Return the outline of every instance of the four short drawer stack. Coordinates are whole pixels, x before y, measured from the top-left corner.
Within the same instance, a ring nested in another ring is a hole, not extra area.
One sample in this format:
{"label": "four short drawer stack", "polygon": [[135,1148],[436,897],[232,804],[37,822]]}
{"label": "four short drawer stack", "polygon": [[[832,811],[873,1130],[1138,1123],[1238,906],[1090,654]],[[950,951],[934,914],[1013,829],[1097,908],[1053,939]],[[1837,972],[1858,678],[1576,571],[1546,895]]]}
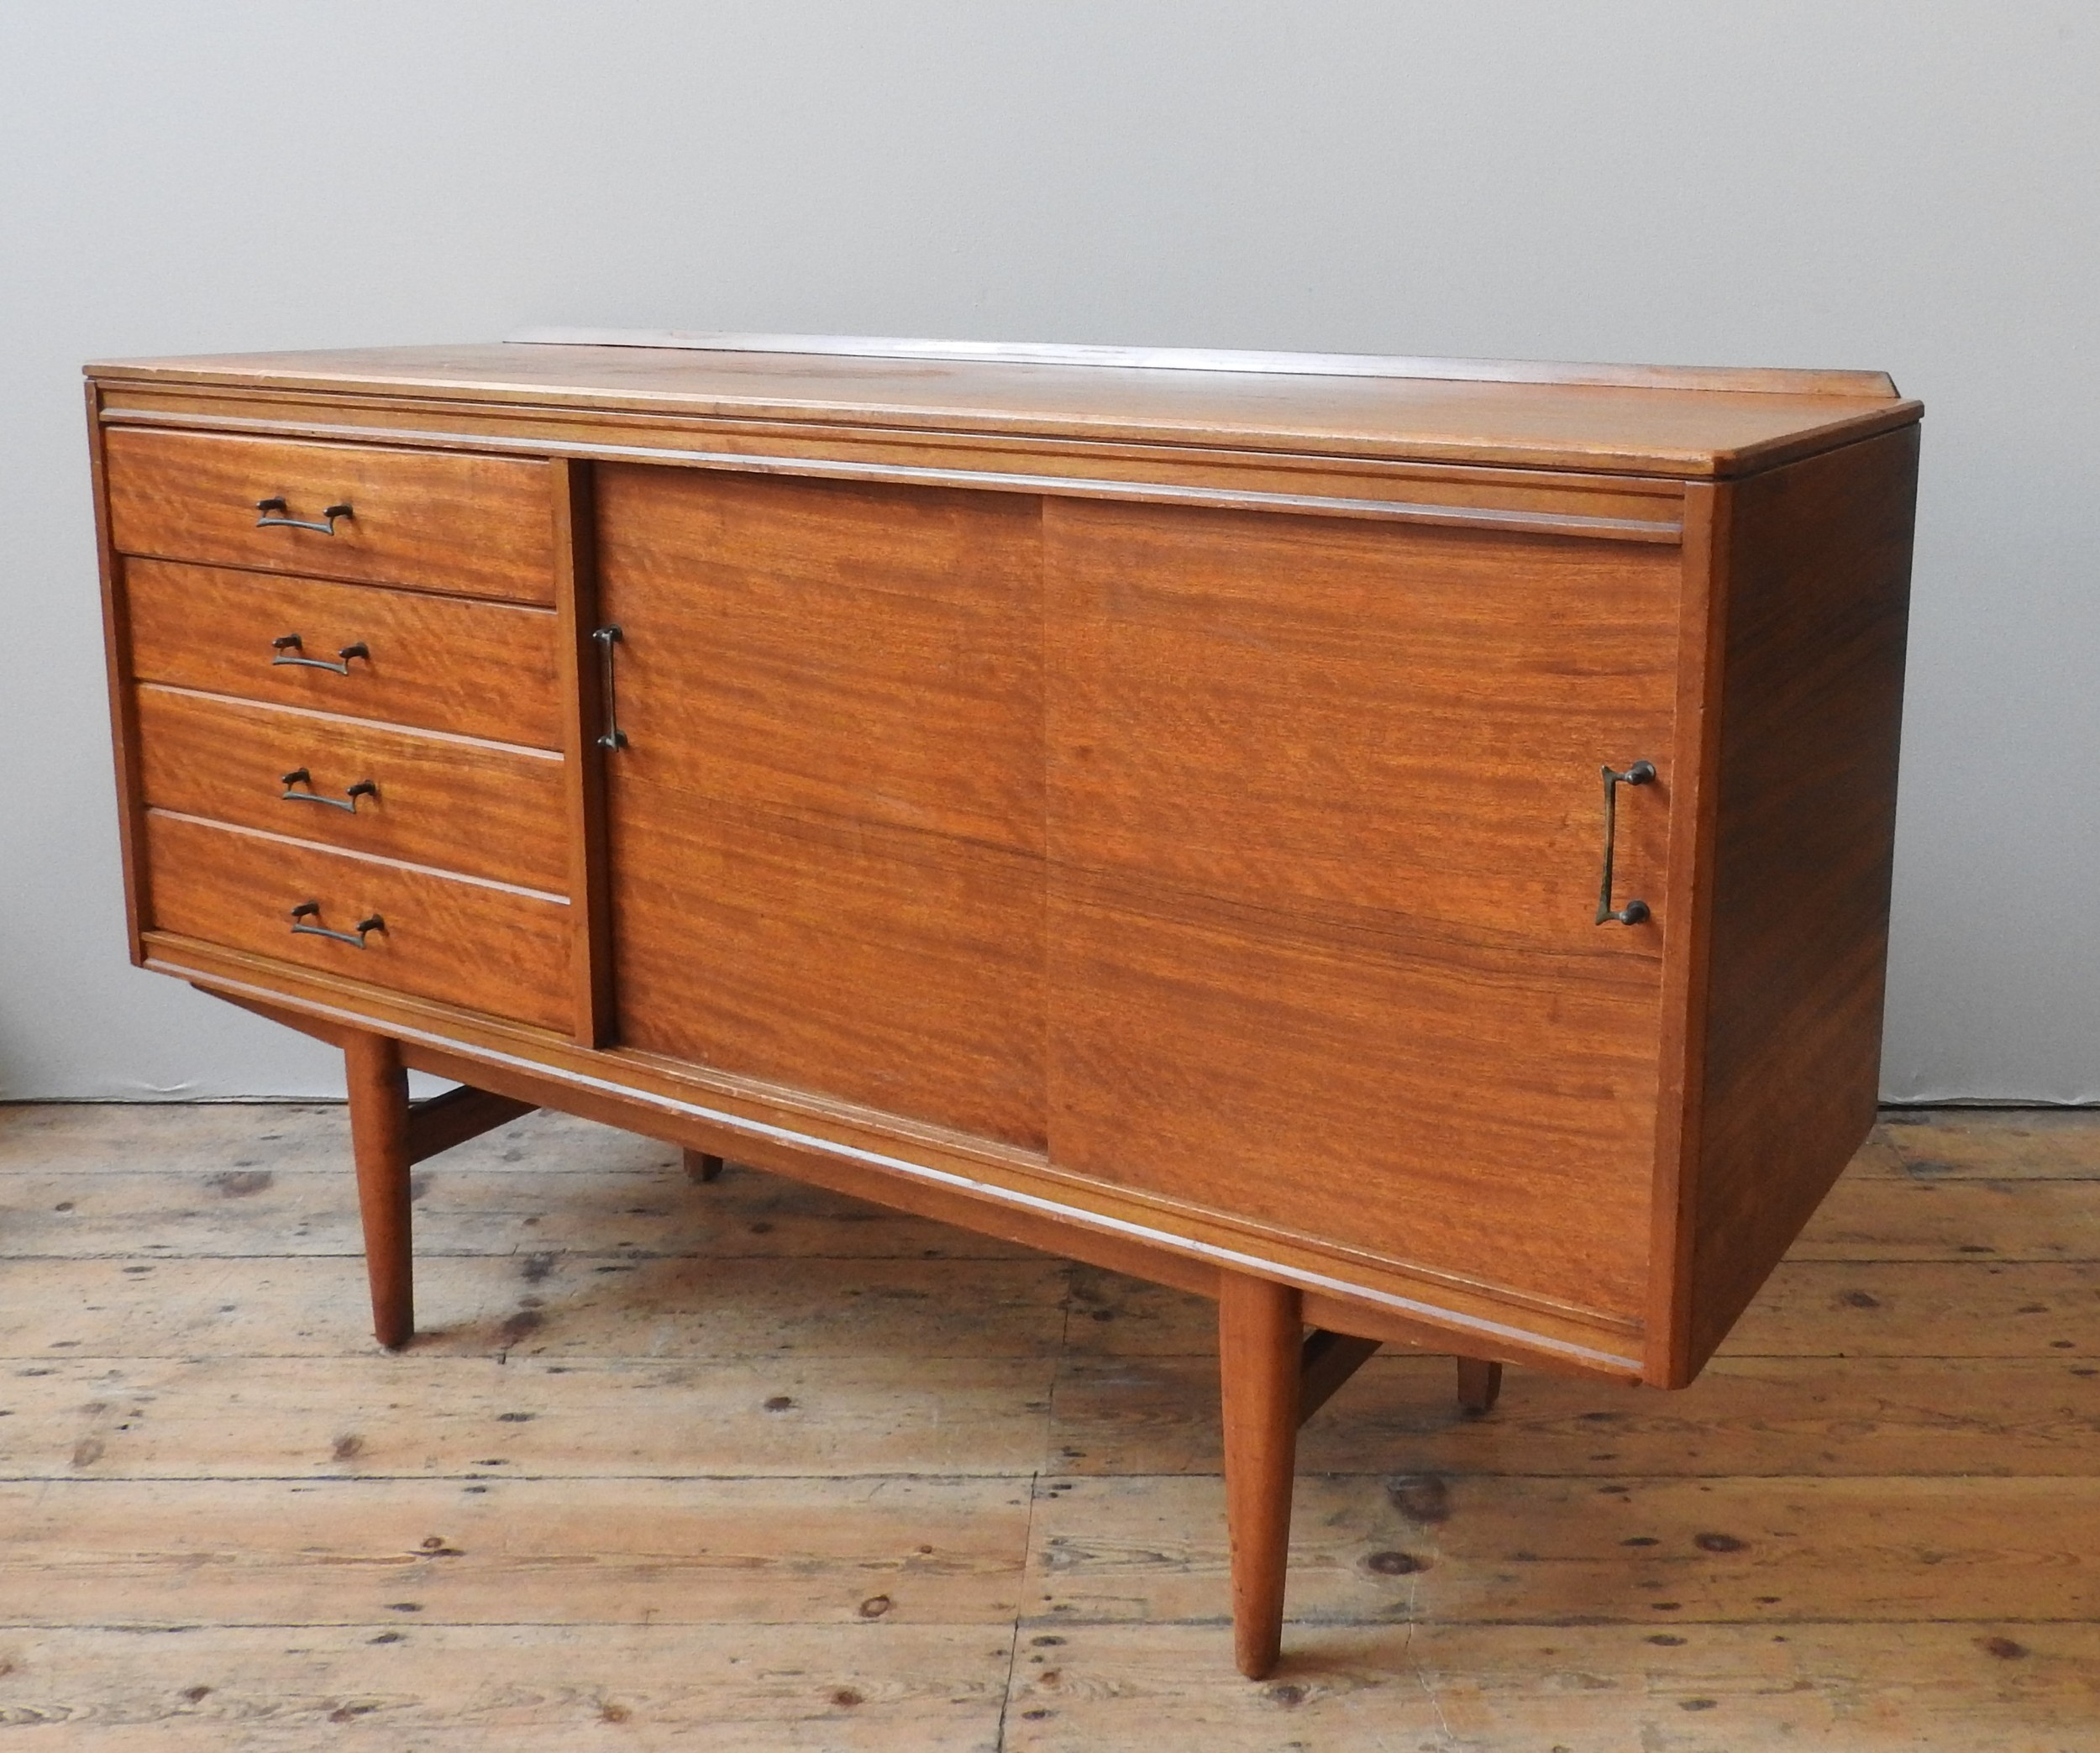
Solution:
{"label": "four short drawer stack", "polygon": [[118,429],[106,438],[110,538],[123,569],[144,841],[146,927],[564,1032],[573,1024],[571,910],[549,464],[532,460],[166,431]]}

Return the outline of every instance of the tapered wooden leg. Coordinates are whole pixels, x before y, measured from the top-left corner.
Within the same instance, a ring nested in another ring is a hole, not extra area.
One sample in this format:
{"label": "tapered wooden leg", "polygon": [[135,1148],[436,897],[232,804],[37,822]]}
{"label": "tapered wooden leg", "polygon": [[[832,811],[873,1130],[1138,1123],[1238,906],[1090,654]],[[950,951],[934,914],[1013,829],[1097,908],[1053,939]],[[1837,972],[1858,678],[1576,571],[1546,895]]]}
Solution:
{"label": "tapered wooden leg", "polygon": [[409,1114],[407,1078],[396,1042],[387,1037],[360,1032],[349,1035],[344,1043],[350,1123],[375,1336],[388,1349],[403,1348],[412,1339],[414,1327],[411,1235]]}
{"label": "tapered wooden leg", "polygon": [[1299,1292],[1263,1280],[1228,1272],[1221,1276],[1219,1329],[1226,1473],[1236,1657],[1240,1671],[1250,1678],[1265,1677],[1273,1669],[1279,1655],[1299,1413],[1303,1330]]}
{"label": "tapered wooden leg", "polygon": [[724,1165],[724,1158],[691,1149],[683,1151],[684,1167],[689,1178],[697,1183],[712,1182],[720,1175]]}
{"label": "tapered wooden leg", "polygon": [[1462,1410],[1469,1414],[1482,1415],[1493,1409],[1500,1392],[1503,1367],[1499,1362],[1462,1357],[1457,1358],[1458,1403]]}

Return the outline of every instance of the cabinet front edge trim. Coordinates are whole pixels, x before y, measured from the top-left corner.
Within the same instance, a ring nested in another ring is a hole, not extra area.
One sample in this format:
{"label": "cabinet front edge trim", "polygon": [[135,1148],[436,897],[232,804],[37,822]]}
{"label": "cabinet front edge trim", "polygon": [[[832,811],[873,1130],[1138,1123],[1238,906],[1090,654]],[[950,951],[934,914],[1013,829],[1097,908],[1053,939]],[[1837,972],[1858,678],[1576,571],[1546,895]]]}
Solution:
{"label": "cabinet front edge trim", "polygon": [[290,426],[281,421],[222,415],[106,409],[102,422],[114,425],[323,439],[410,448],[429,446],[544,458],[555,456],[712,468],[730,471],[1205,506],[1213,508],[1335,517],[1677,546],[1683,539],[1683,521],[1616,518],[1471,506],[1183,485],[1123,479],[947,468],[661,446],[505,438],[500,435],[316,423]]}

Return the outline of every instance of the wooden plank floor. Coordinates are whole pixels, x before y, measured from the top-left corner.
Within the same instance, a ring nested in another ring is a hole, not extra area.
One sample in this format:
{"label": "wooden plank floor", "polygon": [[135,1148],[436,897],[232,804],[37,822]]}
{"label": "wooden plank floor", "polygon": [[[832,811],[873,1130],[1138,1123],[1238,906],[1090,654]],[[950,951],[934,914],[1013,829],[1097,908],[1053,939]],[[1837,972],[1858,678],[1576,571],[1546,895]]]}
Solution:
{"label": "wooden plank floor", "polygon": [[1701,1383],[1674,1397],[1514,1371],[1491,1418],[1457,1417],[1449,1360],[1382,1353],[1305,1432],[1284,1666],[1258,1686],[1231,1672],[1210,1305],[732,1168],[713,1186],[689,1185],[667,1148],[576,1121],[536,1114],[417,1170],[420,1341],[397,1357],[370,1343],[342,1112],[327,1106],[0,1109],[0,1750],[720,1749],[1406,1750],[1406,1753],[1747,1753],[1794,1748],[2078,1753],[2100,1749],[2100,1115],[1945,1111],[1890,1116]]}

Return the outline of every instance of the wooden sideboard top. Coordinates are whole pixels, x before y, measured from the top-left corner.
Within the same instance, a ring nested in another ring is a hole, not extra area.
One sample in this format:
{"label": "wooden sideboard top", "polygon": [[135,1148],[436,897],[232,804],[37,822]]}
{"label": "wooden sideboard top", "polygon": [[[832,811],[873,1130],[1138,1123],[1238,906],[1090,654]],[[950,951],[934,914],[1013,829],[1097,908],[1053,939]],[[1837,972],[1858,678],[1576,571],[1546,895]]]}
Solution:
{"label": "wooden sideboard top", "polygon": [[87,368],[98,382],[534,408],[627,412],[728,421],[1039,438],[1701,479],[1745,475],[1916,421],[1923,411],[1882,373],[1562,365],[1515,362],[910,341],[846,338],[538,329],[506,343],[257,354],[105,362]]}

